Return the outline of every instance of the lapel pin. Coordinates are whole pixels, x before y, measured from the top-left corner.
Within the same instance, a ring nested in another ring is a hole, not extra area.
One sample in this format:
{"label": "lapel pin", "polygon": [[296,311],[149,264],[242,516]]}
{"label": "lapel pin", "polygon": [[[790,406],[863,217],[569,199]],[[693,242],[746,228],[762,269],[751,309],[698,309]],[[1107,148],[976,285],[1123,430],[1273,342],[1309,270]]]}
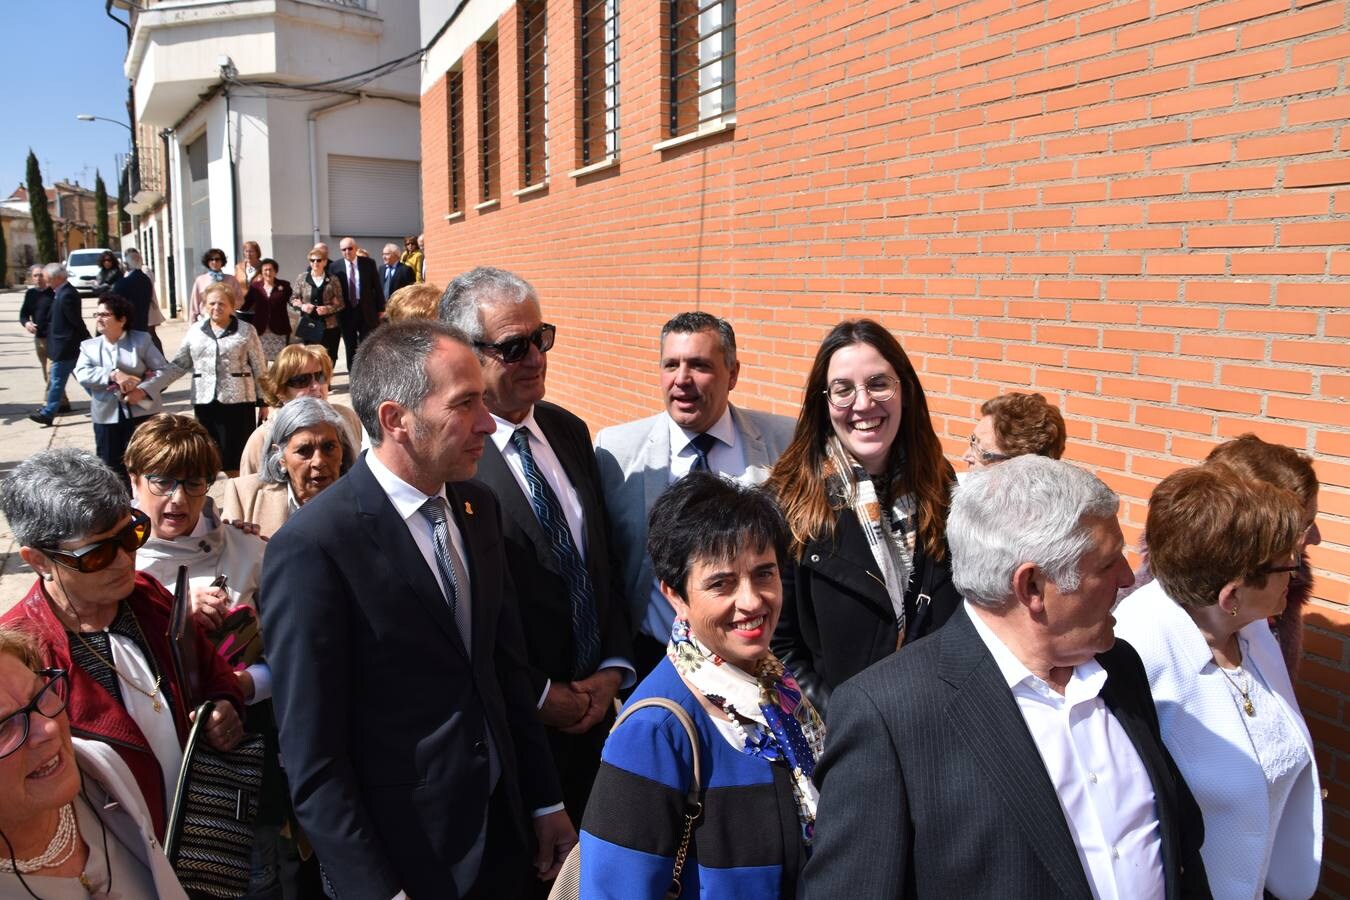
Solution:
{"label": "lapel pin", "polygon": [[474,512],[472,506],[470,502],[466,500],[464,503],[464,509],[467,516],[473,516]]}

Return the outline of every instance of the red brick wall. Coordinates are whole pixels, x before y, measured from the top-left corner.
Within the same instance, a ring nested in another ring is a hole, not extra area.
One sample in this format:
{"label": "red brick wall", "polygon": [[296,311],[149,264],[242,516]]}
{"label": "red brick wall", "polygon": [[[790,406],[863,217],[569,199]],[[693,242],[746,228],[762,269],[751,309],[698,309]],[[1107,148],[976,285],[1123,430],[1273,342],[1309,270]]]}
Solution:
{"label": "red brick wall", "polygon": [[[428,277],[439,284],[474,264],[503,265],[533,281],[558,332],[549,393],[599,427],[655,411],[656,331],[674,311],[699,307],[730,318],[738,329],[744,366],[735,401],[793,416],[810,356],[827,327],[845,316],[874,315],[897,333],[922,373],[936,425],[955,460],[984,399],[1006,389],[1038,389],[1061,405],[1070,426],[1069,458],[1094,470],[1123,495],[1126,533],[1137,536],[1151,488],[1166,473],[1200,459],[1214,443],[1249,430],[1315,454],[1320,478],[1323,544],[1311,551],[1319,577],[1300,689],[1329,793],[1325,893],[1350,896],[1350,654],[1350,278],[1350,108],[1348,0],[922,0],[908,3],[745,0],[739,4],[735,132],[663,152],[660,17],[657,4],[621,4],[621,146],[619,166],[576,180],[575,9],[550,2],[550,181],[546,191],[515,198],[518,187],[514,9],[501,18],[502,203],[447,223],[445,79],[422,98]],[[474,53],[464,57],[469,206],[477,199]]]}

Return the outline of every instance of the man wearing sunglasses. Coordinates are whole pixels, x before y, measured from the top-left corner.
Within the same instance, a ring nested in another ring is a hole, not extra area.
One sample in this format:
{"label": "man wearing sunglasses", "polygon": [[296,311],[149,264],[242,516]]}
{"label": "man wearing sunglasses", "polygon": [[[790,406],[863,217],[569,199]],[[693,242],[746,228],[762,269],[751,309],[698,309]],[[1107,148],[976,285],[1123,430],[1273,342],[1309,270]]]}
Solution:
{"label": "man wearing sunglasses", "polygon": [[486,444],[476,477],[493,491],[502,507],[505,549],[520,602],[534,691],[563,787],[566,808],[578,827],[597,772],[616,692],[634,681],[628,625],[608,545],[608,525],[587,423],[560,406],[544,401],[548,353],[554,342],[556,327],[543,322],[539,299],[533,287],[513,273],[481,266],[453,280],[441,301],[440,318],[470,334],[484,371],[484,400],[498,427]]}
{"label": "man wearing sunglasses", "polygon": [[684,312],[667,321],[661,332],[659,372],[665,412],[640,420],[600,430],[595,445],[606,505],[611,512],[615,549],[634,630],[634,653],[640,679],[665,657],[674,611],[661,593],[647,551],[647,515],[658,496],[673,482],[695,469],[713,471],[746,484],[762,484],[774,462],[791,441],[794,423],[786,417],[742,409],[729,403],[729,394],[736,385],[739,373],[734,330],[729,322],[703,312]]}
{"label": "man wearing sunglasses", "polygon": [[329,263],[328,270],[341,283],[345,305],[338,315],[349,374],[352,369],[356,352],[360,343],[379,323],[385,299],[378,270],[374,260],[358,255],[358,246],[353,237],[343,237],[339,243],[340,258]]}

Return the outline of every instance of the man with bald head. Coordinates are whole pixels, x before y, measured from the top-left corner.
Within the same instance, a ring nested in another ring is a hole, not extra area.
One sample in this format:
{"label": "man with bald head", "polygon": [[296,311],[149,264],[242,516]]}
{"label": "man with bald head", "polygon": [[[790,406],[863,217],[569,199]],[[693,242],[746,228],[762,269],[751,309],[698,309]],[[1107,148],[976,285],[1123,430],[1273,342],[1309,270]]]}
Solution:
{"label": "man with bald head", "polygon": [[350,374],[359,344],[379,323],[385,300],[377,267],[373,260],[358,255],[358,244],[353,237],[343,237],[339,243],[340,258],[329,262],[329,272],[335,276],[342,286],[345,307],[338,313],[348,370]]}

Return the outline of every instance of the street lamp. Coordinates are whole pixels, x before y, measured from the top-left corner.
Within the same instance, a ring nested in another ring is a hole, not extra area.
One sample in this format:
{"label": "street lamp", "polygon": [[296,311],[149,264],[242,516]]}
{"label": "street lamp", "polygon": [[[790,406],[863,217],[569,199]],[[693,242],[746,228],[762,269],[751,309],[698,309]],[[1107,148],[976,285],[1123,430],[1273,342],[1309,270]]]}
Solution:
{"label": "street lamp", "polygon": [[98,121],[103,121],[117,124],[131,132],[132,130],[128,124],[119,120],[99,116],[88,114],[76,114],[77,120],[89,122]]}

